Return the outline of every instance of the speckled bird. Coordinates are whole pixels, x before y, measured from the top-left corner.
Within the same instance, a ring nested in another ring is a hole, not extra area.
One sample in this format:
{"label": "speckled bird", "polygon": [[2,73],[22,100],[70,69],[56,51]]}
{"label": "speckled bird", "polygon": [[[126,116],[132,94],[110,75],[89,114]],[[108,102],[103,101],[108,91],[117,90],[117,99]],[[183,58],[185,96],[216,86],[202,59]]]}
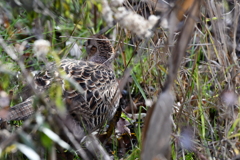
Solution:
{"label": "speckled bird", "polygon": [[[87,59],[86,61],[70,59],[65,59],[61,60],[60,65],[56,65],[56,62],[50,65],[51,69],[40,72],[33,77],[36,89],[42,92],[46,91],[49,87],[55,83],[60,83],[62,86],[64,100],[68,113],[68,115],[72,117],[74,121],[82,127],[89,133],[103,126],[104,123],[112,119],[117,109],[121,95],[118,88],[118,84],[112,66],[112,62],[115,55],[115,52],[111,44],[105,36],[101,35],[94,35],[85,43],[87,54]],[[13,120],[23,120],[34,114],[34,109],[32,108],[33,98],[31,97],[16,106],[11,107],[6,118],[2,119],[6,121]],[[79,89],[72,87],[66,87],[66,79],[73,80]],[[65,71],[65,75],[61,74],[61,70]]]}

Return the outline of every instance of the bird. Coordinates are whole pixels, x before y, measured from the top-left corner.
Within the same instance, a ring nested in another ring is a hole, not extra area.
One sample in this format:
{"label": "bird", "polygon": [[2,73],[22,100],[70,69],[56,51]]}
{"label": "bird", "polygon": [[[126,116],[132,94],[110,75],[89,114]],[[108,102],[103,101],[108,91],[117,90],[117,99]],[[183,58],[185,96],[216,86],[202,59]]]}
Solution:
{"label": "bird", "polygon": [[[58,66],[56,62],[51,64],[48,70],[41,71],[34,76],[33,79],[35,88],[39,91],[44,92],[48,89],[55,83],[60,83],[62,90],[62,96],[66,107],[67,115],[71,117],[74,121],[74,122],[82,127],[89,133],[90,133],[102,127],[105,123],[113,118],[119,105],[121,95],[118,84],[112,65],[115,54],[114,48],[107,37],[97,34],[90,37],[85,44],[87,55],[86,60],[65,59],[61,60]],[[33,104],[34,98],[30,97],[23,102],[12,107],[10,107],[8,114],[3,118],[0,117],[2,121],[19,120],[23,120],[27,119],[34,114]],[[66,79],[62,78],[62,74],[61,71],[64,71],[65,75],[69,81],[74,81],[79,90],[73,87],[67,87]]]}

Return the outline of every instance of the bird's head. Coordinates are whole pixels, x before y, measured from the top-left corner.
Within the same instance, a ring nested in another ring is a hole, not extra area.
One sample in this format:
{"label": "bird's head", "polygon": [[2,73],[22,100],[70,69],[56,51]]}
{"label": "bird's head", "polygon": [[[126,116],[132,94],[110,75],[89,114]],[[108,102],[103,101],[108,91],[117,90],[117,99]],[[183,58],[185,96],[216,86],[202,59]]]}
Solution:
{"label": "bird's head", "polygon": [[92,35],[89,40],[85,43],[87,54],[87,59],[88,61],[92,61],[96,63],[103,64],[104,64],[107,66],[109,66],[113,60],[115,53],[114,49],[112,45],[108,39],[108,38],[102,35]]}

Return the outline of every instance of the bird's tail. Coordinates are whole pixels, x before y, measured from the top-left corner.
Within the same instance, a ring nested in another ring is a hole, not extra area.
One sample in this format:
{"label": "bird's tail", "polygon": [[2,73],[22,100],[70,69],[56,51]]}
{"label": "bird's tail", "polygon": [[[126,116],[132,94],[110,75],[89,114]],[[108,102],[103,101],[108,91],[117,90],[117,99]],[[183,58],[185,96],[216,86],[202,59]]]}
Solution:
{"label": "bird's tail", "polygon": [[9,111],[8,109],[7,115],[5,115],[2,119],[0,116],[0,120],[2,121],[19,120],[25,120],[31,116],[34,112],[34,110],[32,106],[33,106],[33,98],[31,97],[29,98],[23,102],[12,107],[10,107]]}

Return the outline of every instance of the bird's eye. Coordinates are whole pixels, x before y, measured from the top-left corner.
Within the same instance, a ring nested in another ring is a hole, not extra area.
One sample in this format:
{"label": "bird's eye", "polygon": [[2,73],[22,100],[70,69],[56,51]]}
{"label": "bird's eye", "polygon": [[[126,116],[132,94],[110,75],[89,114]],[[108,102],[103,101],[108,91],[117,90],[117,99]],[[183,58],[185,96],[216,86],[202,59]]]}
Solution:
{"label": "bird's eye", "polygon": [[96,46],[92,46],[90,49],[90,55],[94,55],[97,51],[97,47]]}

